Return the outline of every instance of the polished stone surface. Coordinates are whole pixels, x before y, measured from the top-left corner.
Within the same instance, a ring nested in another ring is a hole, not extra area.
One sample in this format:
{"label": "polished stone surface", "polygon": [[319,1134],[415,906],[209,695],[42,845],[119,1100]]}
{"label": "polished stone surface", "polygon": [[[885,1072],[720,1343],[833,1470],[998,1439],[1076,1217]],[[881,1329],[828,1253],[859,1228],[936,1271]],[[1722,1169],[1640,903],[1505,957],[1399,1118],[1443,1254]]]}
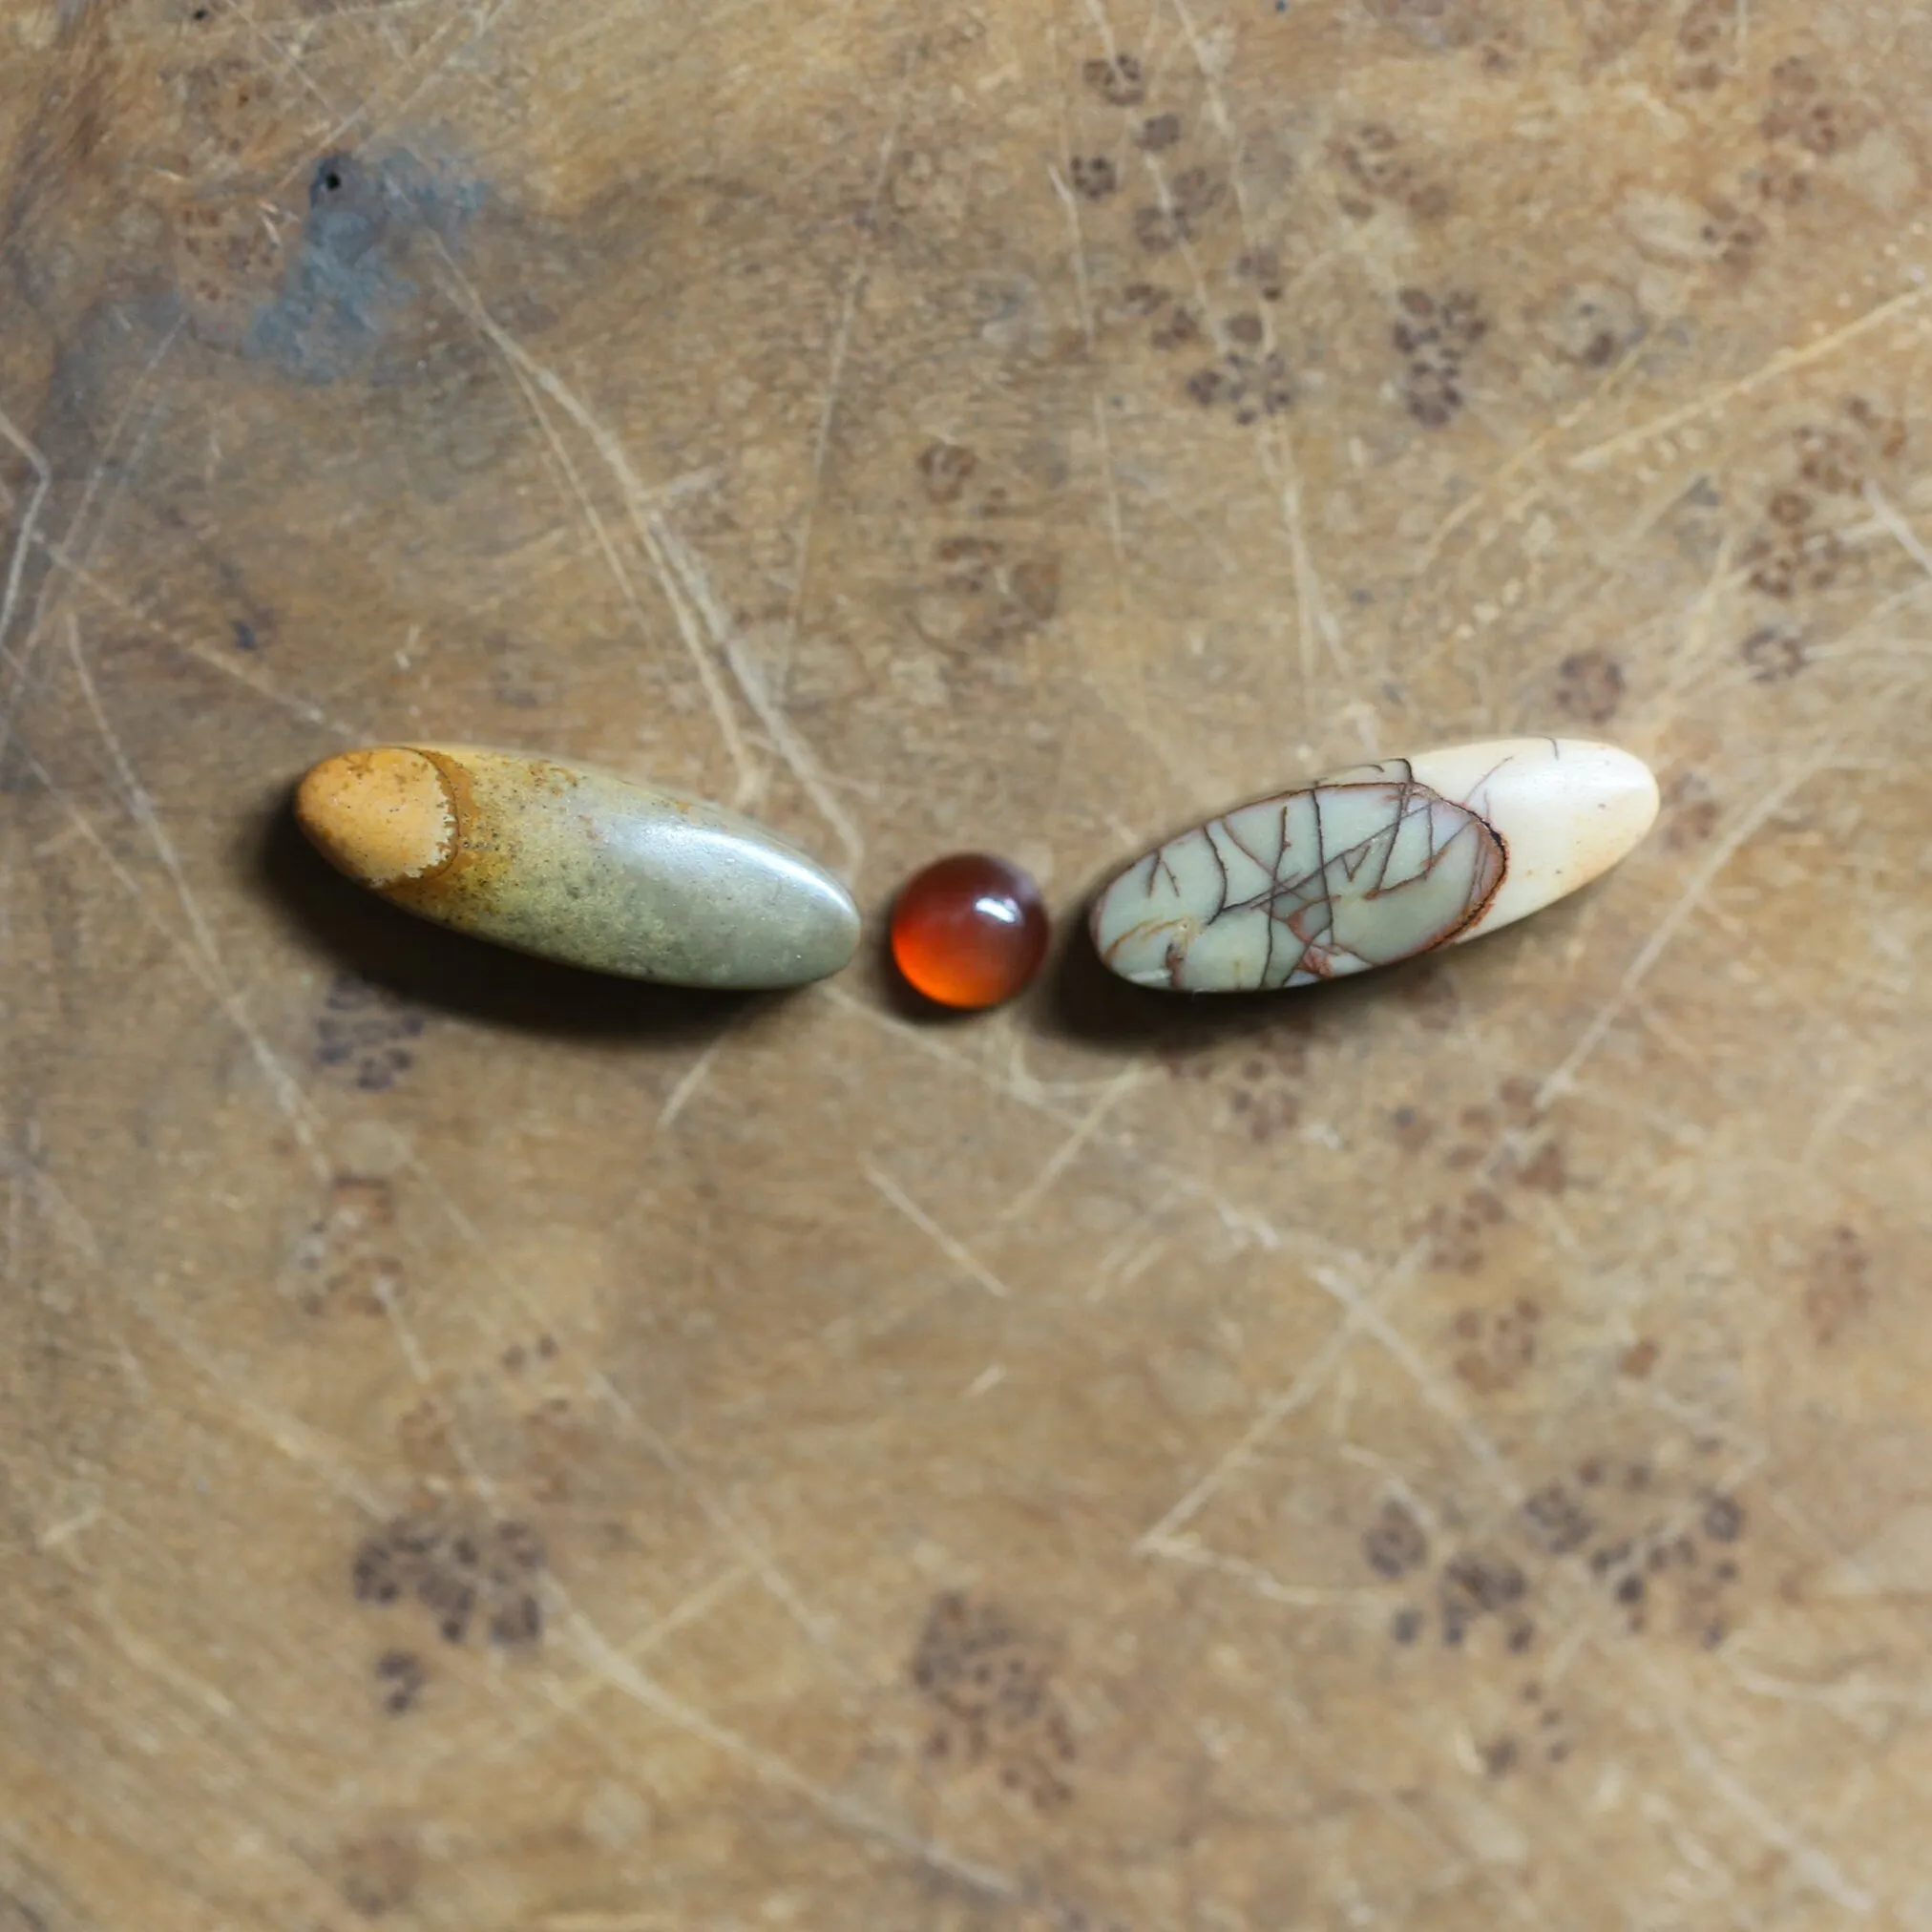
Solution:
{"label": "polished stone surface", "polygon": [[600,772],[514,753],[448,746],[386,746],[342,753],[313,767],[299,787],[295,812],[306,835],[340,871],[402,908],[472,935],[558,961],[629,977],[720,989],[773,989],[807,983],[840,970],[855,951],[860,920],[850,896],[830,873],[766,830],[734,814]]}
{"label": "polished stone surface", "polygon": [[890,938],[895,964],[907,981],[927,998],[942,1005],[968,1010],[988,1008],[1013,998],[1035,977],[1045,956],[1050,932],[1048,915],[1036,882],[1022,869],[989,853],[968,852],[949,855],[925,868],[909,880],[893,905]]}
{"label": "polished stone surface", "polygon": [[1511,923],[1588,883],[1631,850],[1657,816],[1659,792],[1649,768],[1628,752],[1582,741],[1537,738],[1482,742],[1360,766],[1237,808],[1166,842],[1116,877],[1099,896],[1091,915],[1094,942],[1108,968],[1138,984],[1187,992],[1250,991],[1305,985],[1382,965]]}

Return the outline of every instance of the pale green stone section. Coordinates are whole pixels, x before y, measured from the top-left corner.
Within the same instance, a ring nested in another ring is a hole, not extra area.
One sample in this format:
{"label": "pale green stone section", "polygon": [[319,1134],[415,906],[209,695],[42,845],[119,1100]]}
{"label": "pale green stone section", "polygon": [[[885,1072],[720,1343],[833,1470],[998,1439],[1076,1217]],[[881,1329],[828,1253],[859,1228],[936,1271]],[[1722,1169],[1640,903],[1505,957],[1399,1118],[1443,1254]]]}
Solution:
{"label": "pale green stone section", "polygon": [[1504,875],[1505,858],[1501,840],[1477,814],[1410,779],[1399,763],[1244,806],[1159,848],[1109,885],[1095,906],[1092,924],[1097,948],[1111,970],[1139,983],[1183,991],[1249,991],[1298,986],[1392,962],[1452,937],[1480,914]]}

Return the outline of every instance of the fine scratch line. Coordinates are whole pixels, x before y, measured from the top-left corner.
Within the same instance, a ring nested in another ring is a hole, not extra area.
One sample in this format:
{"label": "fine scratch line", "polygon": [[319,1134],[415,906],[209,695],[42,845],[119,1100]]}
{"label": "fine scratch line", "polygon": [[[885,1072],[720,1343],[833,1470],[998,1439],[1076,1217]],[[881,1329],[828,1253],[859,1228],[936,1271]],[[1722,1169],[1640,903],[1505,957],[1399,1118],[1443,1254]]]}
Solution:
{"label": "fine scratch line", "polygon": [[799,637],[813,555],[813,538],[846,367],[858,312],[870,281],[872,247],[878,229],[878,213],[897,147],[912,85],[911,62],[878,151],[869,200],[859,223],[860,235],[831,342],[820,413],[813,448],[811,475],[796,536],[796,576],[787,620],[780,682],[788,678]]}
{"label": "fine scratch line", "polygon": [[[421,1784],[430,1773],[452,1759],[461,1759],[472,1777],[488,1765],[529,1762],[529,1753],[564,1726],[579,1723],[596,1734],[589,1721],[591,1708],[612,1690],[609,1675],[592,1669],[572,1680],[552,1680],[544,1686],[550,1704],[524,1721],[486,1738],[483,1724],[449,1731],[438,1748],[414,1761],[413,1774]],[[746,1564],[732,1563],[689,1591],[618,1646],[624,1657],[637,1665],[675,1636],[706,1618],[746,1583],[751,1573]]]}
{"label": "fine scratch line", "polygon": [[619,487],[628,520],[647,556],[703,685],[739,777],[738,803],[745,804],[762,788],[762,776],[749,754],[711,650],[724,659],[745,701],[766,727],[781,759],[844,847],[848,878],[856,876],[865,846],[852,820],[836,800],[820,763],[766,687],[696,554],[664,517],[615,433],[553,369],[536,359],[490,315],[448,251],[437,242],[452,284],[472,322],[519,375],[560,408],[586,435]]}
{"label": "fine scratch line", "polygon": [[1793,770],[1779,786],[1774,788],[1717,843],[1625,972],[1616,988],[1556,1068],[1544,1079],[1534,1102],[1539,1113],[1568,1088],[1579,1066],[1596,1050],[1693,911],[1702,903],[1719,873],[1745,845],[1797,791],[1837,757],[1836,744]]}
{"label": "fine scratch line", "polygon": [[972,1251],[931,1218],[892,1177],[868,1159],[860,1161],[861,1169],[869,1183],[953,1262],[997,1298],[1008,1298],[1010,1291]]}
{"label": "fine scratch line", "polygon": [[1928,577],[1932,577],[1932,554],[1876,483],[1867,479],[1863,486],[1863,496],[1877,520],[1907,555]]}
{"label": "fine scratch line", "polygon": [[662,1108],[657,1126],[661,1132],[670,1128],[707,1078],[725,1043],[726,1036],[722,1034],[703,1050],[677,1082]]}
{"label": "fine scratch line", "polygon": [[558,1586],[554,1586],[566,1612],[565,1631],[578,1657],[621,1693],[686,1734],[700,1739],[766,1784],[792,1792],[856,1834],[885,1844],[984,1897],[1010,1902],[1019,1895],[1019,1886],[1006,1874],[950,1851],[856,1798],[819,1784],[787,1761],[764,1750],[667,1690],[613,1646]]}
{"label": "fine scratch line", "polygon": [[7,638],[15,608],[28,555],[41,511],[52,487],[52,470],[46,456],[20,432],[4,411],[0,411],[0,432],[32,466],[36,481],[19,527],[3,591],[0,591],[0,662],[5,662]]}
{"label": "fine scratch line", "polygon": [[[147,395],[183,326],[178,322],[168,330],[138,373],[125,401],[117,411],[83,485],[64,539],[70,549],[80,549],[80,533],[88,527],[96,495],[113,471],[113,479],[85,541],[82,560],[91,564],[102,542],[114,511],[130,481],[165,399],[158,397],[151,404],[134,439],[134,451],[116,466],[123,431]],[[0,691],[0,743],[11,734],[15,717],[27,700],[27,680],[32,661],[38,651],[52,592],[53,573],[44,575],[23,648],[11,656],[0,655],[0,662],[12,673],[10,690]],[[18,556],[8,578],[14,582]]]}
{"label": "fine scratch line", "polygon": [[1082,1120],[1042,1166],[1032,1182],[1007,1205],[998,1219],[1002,1224],[1024,1220],[1046,1195],[1091,1139],[1116,1102],[1147,1078],[1140,1068],[1129,1066],[1108,1082]]}
{"label": "fine scratch line", "polygon": [[[1115,474],[1115,462],[1101,379],[1098,331],[1084,239],[1077,200],[1059,169],[1049,166],[1048,177],[1069,229],[1071,260],[1076,294],[1089,363],[1096,370],[1091,404],[1116,574],[1116,606],[1125,612],[1128,556]],[[1065,136],[1069,148],[1073,144],[1070,132]]]}
{"label": "fine scratch line", "polygon": [[1665,1685],[1654,1669],[1644,1671],[1658,1693],[1654,1707],[1670,1728],[1686,1761],[1704,1777],[1713,1795],[1771,1844],[1786,1855],[1802,1880],[1843,1908],[1861,1917],[1871,1916],[1879,1903],[1873,1894],[1851,1880],[1825,1851],[1814,1844],[1780,1818],[1725,1765],[1700,1734],[1692,1729],[1675,1687]]}
{"label": "fine scratch line", "polygon": [[1606,439],[1566,459],[1568,468],[1595,471],[1612,458],[1707,415],[1718,412],[1735,400],[1794,370],[1828,357],[1850,342],[1922,304],[1932,290],[1917,287],[1887,300],[1847,325],[1801,347],[1789,347],[1776,353],[1750,374],[1711,390],[1686,404]]}
{"label": "fine scratch line", "polygon": [[1358,1302],[1334,1328],[1292,1382],[1270,1398],[1238,1438],[1160,1520],[1138,1538],[1133,1549],[1140,1555],[1174,1556],[1179,1546],[1176,1534],[1212,1500],[1228,1479],[1290,1416],[1302,1408],[1321,1391],[1334,1366],[1360,1335]]}
{"label": "fine scratch line", "polygon": [[[537,362],[490,316],[447,252],[441,249],[453,283],[473,323],[510,365],[551,442],[602,553],[629,598],[630,581],[573,465],[531,392],[531,385],[549,397],[584,431],[627,497],[646,495],[643,485],[615,437],[556,373]],[[658,548],[647,545],[662,592],[712,712],[727,754],[737,773],[741,798],[756,789],[760,776],[745,741],[717,666],[706,648],[689,601],[672,581]],[[640,505],[626,502],[635,523]]]}
{"label": "fine scratch line", "polygon": [[77,621],[70,612],[64,620],[67,642],[77,683],[127,796],[130,814],[150,840],[171,882],[188,926],[192,943],[208,969],[205,983],[226,1018],[244,1039],[283,1114],[307,1152],[319,1179],[327,1170],[302,1089],[253,1021],[226,972],[205,914],[191,887],[179,855],[158,814],[153,799],[139,780],[102,703],[81,647]]}
{"label": "fine scratch line", "polygon": [[[1301,473],[1292,437],[1278,416],[1266,416],[1258,445],[1288,546],[1295,595],[1300,664],[1305,690],[1312,690],[1319,644],[1325,647],[1335,671],[1346,679],[1352,672],[1340,628],[1334,616],[1308,539]],[[1228,159],[1228,182],[1244,245],[1251,254],[1261,248],[1260,237],[1251,219],[1238,162],[1240,141],[1236,125],[1209,58],[1204,38],[1186,0],[1168,0],[1197,67],[1208,111]],[[1186,251],[1205,312],[1212,306],[1190,246]],[[1160,182],[1164,204],[1170,200],[1164,174],[1149,156],[1147,164]],[[1264,312],[1265,346],[1271,351],[1276,347],[1271,317]]]}
{"label": "fine scratch line", "polygon": [[[695,1500],[709,1524],[754,1571],[762,1585],[816,1645],[829,1651],[829,1620],[811,1610],[770,1555],[720,1501],[703,1478],[604,1374],[594,1371],[588,1386],[641,1438],[655,1459]],[[411,1157],[410,1167],[482,1267],[493,1276],[505,1296],[535,1325],[542,1312],[522,1278],[504,1268],[496,1251],[442,1181],[419,1157]],[[397,1313],[385,1303],[394,1321]]]}
{"label": "fine scratch line", "polygon": [[[385,102],[381,87],[320,135],[304,143],[304,158],[279,178],[278,187],[285,187],[310,165],[306,156],[343,146],[360,125],[365,142],[374,136],[384,125],[395,126],[461,57],[474,50],[519,0],[495,0],[495,4],[456,10],[435,29],[419,52],[402,62],[391,84],[412,83],[407,92],[396,96],[392,106]],[[472,31],[445,52],[443,43],[467,23]],[[394,8],[379,8],[368,10],[379,15]],[[370,118],[381,108],[383,120]],[[335,14],[335,19],[353,17],[348,14]],[[327,100],[318,93],[317,97],[327,107]]]}

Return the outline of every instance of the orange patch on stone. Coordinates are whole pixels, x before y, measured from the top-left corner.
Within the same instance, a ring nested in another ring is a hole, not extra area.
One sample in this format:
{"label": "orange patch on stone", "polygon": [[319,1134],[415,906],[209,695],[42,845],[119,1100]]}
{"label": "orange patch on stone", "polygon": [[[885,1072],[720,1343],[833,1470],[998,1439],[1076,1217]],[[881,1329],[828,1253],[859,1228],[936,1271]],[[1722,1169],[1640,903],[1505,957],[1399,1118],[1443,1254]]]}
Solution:
{"label": "orange patch on stone", "polygon": [[380,746],[343,753],[313,767],[301,782],[295,800],[296,818],[308,838],[338,870],[364,886],[379,891],[402,882],[422,882],[449,864],[457,848],[460,818],[441,766],[416,749],[401,746]]}

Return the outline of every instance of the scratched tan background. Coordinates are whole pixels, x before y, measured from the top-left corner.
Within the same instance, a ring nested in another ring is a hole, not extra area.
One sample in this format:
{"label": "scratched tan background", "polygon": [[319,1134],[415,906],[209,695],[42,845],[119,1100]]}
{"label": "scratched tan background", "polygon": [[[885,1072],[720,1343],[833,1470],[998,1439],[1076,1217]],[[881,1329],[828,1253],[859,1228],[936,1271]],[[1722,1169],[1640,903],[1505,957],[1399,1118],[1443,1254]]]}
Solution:
{"label": "scratched tan background", "polygon": [[[1199,0],[564,7],[554,0],[0,0],[0,1904],[4,1931],[816,1928],[1932,1928],[1932,1421],[1926,1317],[1932,424],[1926,212],[1932,45],[1910,0]],[[724,1004],[578,980],[440,936],[339,887],[285,830],[291,777],[341,744],[420,732],[579,755],[754,808],[846,870],[873,915],[909,867],[964,842],[1022,857],[1069,916],[1105,866],[1203,809],[1335,761],[1514,729],[1601,732],[1655,760],[1669,806],[1648,847],[1585,899],[1457,956],[1319,994],[1197,1013],[1105,987],[1077,950],[1012,1011],[934,1025],[868,964],[794,1000]]]}

